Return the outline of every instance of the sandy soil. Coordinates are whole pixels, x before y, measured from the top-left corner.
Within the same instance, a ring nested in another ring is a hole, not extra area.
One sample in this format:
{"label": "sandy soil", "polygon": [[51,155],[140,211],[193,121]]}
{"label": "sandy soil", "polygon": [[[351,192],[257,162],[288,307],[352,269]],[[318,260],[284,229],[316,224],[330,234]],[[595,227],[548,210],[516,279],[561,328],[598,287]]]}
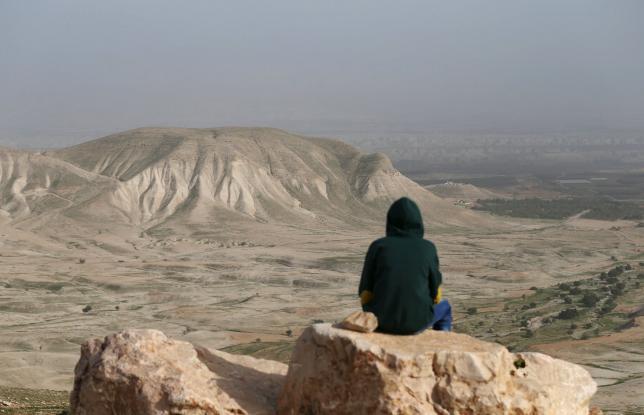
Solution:
{"label": "sandy soil", "polygon": [[[332,229],[321,231],[259,229],[254,239],[248,232],[243,239],[204,240],[170,236],[155,238],[143,235],[118,245],[119,236],[106,231],[99,235],[103,243],[95,243],[95,238],[61,235],[57,239],[41,236],[0,225],[0,385],[69,391],[80,342],[91,336],[102,336],[126,327],[159,328],[174,337],[196,342],[215,349],[243,344],[292,342],[302,329],[316,320],[336,321],[358,307],[356,293],[363,255],[370,241],[383,231],[378,225],[359,231]],[[460,311],[473,300],[490,303],[490,310],[499,309],[505,298],[515,298],[532,286],[544,286],[594,275],[612,265],[611,255],[621,259],[642,258],[643,232],[636,227],[579,227],[560,222],[514,222],[514,230],[501,233],[468,231],[461,228],[428,230],[428,237],[436,241],[445,274],[445,293]],[[596,401],[610,409],[644,404],[634,390],[642,386],[642,357],[643,331],[637,328],[605,338],[538,346],[538,349],[586,365],[601,385]],[[623,379],[626,372],[628,379],[615,383],[609,379]]]}

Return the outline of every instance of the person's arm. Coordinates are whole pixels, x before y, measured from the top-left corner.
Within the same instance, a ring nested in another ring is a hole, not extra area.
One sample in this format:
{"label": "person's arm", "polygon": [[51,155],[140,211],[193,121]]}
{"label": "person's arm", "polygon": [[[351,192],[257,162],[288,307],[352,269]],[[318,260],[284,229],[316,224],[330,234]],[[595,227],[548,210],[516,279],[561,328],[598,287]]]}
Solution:
{"label": "person's arm", "polygon": [[376,253],[376,249],[373,243],[369,248],[366,255],[360,280],[358,292],[362,306],[372,301],[373,297],[374,281],[375,277]]}
{"label": "person's arm", "polygon": [[438,304],[442,299],[442,288],[443,287],[439,286],[437,292],[437,294],[434,300],[434,304]]}
{"label": "person's arm", "polygon": [[436,304],[440,302],[442,298],[442,274],[440,270],[438,255],[435,248],[433,258],[430,264],[429,287],[430,295],[434,302]]}

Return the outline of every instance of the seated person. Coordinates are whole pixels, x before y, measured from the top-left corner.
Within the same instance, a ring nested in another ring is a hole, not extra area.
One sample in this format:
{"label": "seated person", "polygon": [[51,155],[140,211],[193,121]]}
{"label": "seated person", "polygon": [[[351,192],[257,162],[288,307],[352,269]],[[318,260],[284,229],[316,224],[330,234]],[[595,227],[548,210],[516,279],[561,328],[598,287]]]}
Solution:
{"label": "seated person", "polygon": [[441,300],[441,291],[442,275],[439,269],[439,262],[435,245],[430,241],[423,239],[424,230],[421,214],[417,204],[408,198],[404,197],[393,203],[387,214],[386,237],[378,239],[371,244],[366,255],[358,291],[361,300],[363,311],[375,313],[379,321],[378,331],[396,334],[414,334],[431,327],[436,330],[450,331],[452,318],[450,304],[445,300]]}

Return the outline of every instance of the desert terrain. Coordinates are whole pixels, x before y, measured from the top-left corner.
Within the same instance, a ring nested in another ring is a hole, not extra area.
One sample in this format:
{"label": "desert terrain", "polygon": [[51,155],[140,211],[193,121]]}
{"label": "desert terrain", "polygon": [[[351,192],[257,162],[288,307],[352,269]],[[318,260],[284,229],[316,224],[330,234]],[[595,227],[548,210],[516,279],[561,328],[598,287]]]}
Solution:
{"label": "desert terrain", "polygon": [[[453,304],[456,313],[455,330],[522,350],[538,350],[584,365],[601,386],[595,400],[608,414],[644,412],[644,334],[642,324],[644,289],[644,229],[637,220],[605,221],[574,215],[559,220],[502,216],[471,209],[463,203],[486,197],[511,197],[512,191],[469,186],[425,187],[405,177],[383,153],[366,154],[341,141],[305,137],[271,129],[147,129],[133,130],[63,149],[37,152],[0,148],[0,400],[21,402],[34,413],[58,413],[64,409],[65,392],[70,391],[81,342],[125,328],[156,328],[175,338],[233,352],[287,361],[296,336],[314,321],[335,322],[358,308],[357,287],[363,258],[370,241],[383,235],[386,207],[403,194],[417,201],[426,219],[426,236],[438,246],[444,278],[444,294]],[[0,413],[19,413],[0,406]],[[574,307],[575,313],[560,314]]]}

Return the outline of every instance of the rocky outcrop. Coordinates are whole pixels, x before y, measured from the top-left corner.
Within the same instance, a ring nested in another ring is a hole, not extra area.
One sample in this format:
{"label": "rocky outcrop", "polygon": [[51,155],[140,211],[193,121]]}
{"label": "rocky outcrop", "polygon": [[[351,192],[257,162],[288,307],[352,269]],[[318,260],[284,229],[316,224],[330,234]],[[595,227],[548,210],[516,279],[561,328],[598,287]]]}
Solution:
{"label": "rocky outcrop", "polygon": [[274,414],[275,398],[280,388],[286,368],[283,364],[194,347],[189,343],[169,339],[161,332],[154,330],[127,330],[101,339],[90,340],[82,346],[80,359],[76,366],[74,388],[70,398],[72,414],[81,415],[97,415],[174,414],[189,415]]}
{"label": "rocky outcrop", "polygon": [[318,324],[305,330],[298,340],[288,371],[284,364],[211,350],[167,338],[163,333],[153,330],[129,330],[86,342],[76,368],[74,389],[71,396],[71,413],[79,415],[130,415],[139,414],[214,415],[269,414],[290,415],[341,414],[516,415],[577,415],[602,414],[597,408],[589,412],[588,404],[597,387],[587,372],[579,366],[538,353],[513,354],[500,345],[481,341],[463,334],[429,331],[413,336],[397,336],[344,330],[327,324]]}
{"label": "rocky outcrop", "polygon": [[596,390],[596,385],[589,374],[579,366],[538,353],[525,353],[513,354],[501,345],[480,341],[466,335],[446,332],[428,331],[416,336],[393,336],[376,333],[366,334],[335,328],[328,324],[320,324],[307,329],[298,340],[291,362],[285,384],[278,403],[278,414],[440,414],[585,415],[589,413],[588,403]]}

